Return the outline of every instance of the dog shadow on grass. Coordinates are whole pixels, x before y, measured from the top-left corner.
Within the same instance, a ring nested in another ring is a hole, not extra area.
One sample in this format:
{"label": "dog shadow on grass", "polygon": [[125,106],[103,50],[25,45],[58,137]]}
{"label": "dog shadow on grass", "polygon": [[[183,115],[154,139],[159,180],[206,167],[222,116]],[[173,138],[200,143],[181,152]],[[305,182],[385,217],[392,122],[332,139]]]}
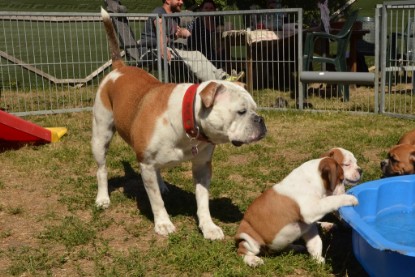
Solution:
{"label": "dog shadow on grass", "polygon": [[[140,174],[135,171],[128,162],[123,162],[125,175],[121,177],[115,177],[108,180],[110,196],[113,191],[123,188],[123,192],[125,196],[131,199],[135,199],[140,213],[149,219],[153,219],[153,216],[150,203]],[[177,186],[164,181],[169,190],[162,195],[166,209],[169,215],[173,217],[179,215],[192,216],[197,218],[196,214],[197,208],[194,192],[188,192]],[[214,218],[226,223],[235,223],[242,220],[243,215],[237,206],[232,203],[231,199],[223,197],[221,198],[210,199],[209,203],[211,215]]]}

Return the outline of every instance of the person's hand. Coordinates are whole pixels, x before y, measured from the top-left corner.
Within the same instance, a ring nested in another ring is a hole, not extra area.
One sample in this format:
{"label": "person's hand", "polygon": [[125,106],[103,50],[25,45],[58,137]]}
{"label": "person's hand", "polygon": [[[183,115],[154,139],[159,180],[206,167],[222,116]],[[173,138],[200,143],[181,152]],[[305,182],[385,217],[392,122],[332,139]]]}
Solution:
{"label": "person's hand", "polygon": [[191,36],[191,34],[189,30],[185,28],[182,28],[178,26],[175,34],[177,38],[186,38],[190,36]]}
{"label": "person's hand", "polygon": [[[172,56],[170,49],[167,48],[167,61],[170,62],[171,60],[171,54]],[[162,49],[161,54],[162,59],[166,58],[165,57],[165,51],[163,50]]]}

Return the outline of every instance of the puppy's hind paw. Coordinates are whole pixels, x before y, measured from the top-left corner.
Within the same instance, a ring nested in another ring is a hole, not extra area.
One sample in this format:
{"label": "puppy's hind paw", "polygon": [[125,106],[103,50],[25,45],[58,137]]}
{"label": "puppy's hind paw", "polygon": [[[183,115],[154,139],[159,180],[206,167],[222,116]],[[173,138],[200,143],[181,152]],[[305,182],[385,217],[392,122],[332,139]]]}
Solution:
{"label": "puppy's hind paw", "polygon": [[314,257],[313,257],[318,263],[323,264],[325,263],[325,258],[320,256],[316,256]]}
{"label": "puppy's hind paw", "polygon": [[265,263],[264,262],[261,258],[257,257],[259,256],[250,255],[246,255],[243,257],[243,261],[248,265],[252,267],[256,267]]}

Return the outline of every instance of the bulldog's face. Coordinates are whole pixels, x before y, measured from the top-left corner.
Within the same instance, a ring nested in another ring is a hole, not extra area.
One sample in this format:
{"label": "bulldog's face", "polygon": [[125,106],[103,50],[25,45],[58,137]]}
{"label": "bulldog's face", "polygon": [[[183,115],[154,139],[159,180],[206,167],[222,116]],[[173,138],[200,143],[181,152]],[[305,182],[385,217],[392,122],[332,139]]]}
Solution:
{"label": "bulldog's face", "polygon": [[391,148],[388,153],[387,158],[381,162],[380,166],[384,177],[413,174],[415,173],[415,146],[408,144],[398,144]]}
{"label": "bulldog's face", "polygon": [[355,185],[361,180],[363,171],[357,163],[357,160],[352,152],[342,148],[334,148],[320,156],[323,157],[330,157],[336,160],[341,166],[344,172],[344,183],[347,185]]}
{"label": "bulldog's face", "polygon": [[236,146],[260,140],[265,136],[267,130],[263,118],[256,113],[257,106],[250,94],[240,84],[224,81],[212,81],[201,84],[201,90],[200,95],[202,100],[198,111],[200,123],[204,132],[211,141],[216,144],[230,142]]}

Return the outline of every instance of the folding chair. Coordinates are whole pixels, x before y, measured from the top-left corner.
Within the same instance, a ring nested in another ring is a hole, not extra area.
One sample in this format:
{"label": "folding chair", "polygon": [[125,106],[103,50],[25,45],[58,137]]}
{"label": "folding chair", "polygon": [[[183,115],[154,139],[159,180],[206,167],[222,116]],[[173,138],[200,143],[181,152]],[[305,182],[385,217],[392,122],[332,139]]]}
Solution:
{"label": "folding chair", "polygon": [[[157,49],[157,40],[146,44],[141,41],[136,39],[134,33],[129,24],[127,17],[122,16],[120,17],[111,17],[120,42],[120,48],[124,50],[128,63],[147,70],[148,72],[153,73],[157,72],[160,73],[163,71],[159,68],[159,62],[161,56]],[[190,71],[173,47],[172,49],[172,60],[168,66],[168,71],[169,81],[174,82],[190,82],[192,83],[197,82],[197,78]],[[104,0],[107,6],[107,11],[114,13],[126,13],[127,10],[125,6],[121,5],[120,0]]]}
{"label": "folding chair", "polygon": [[[336,71],[341,72],[347,71],[346,55],[353,25],[357,18],[358,14],[358,10],[354,10],[350,15],[341,30],[336,34],[330,34],[323,32],[311,32],[307,33],[304,45],[303,61],[303,70],[306,71],[310,69],[313,62],[316,62],[325,64],[329,63],[334,65]],[[316,42],[321,40],[334,43],[336,52],[334,56],[326,55],[317,55],[315,52],[315,46]],[[338,86],[343,91],[344,101],[349,101],[349,86],[343,84]],[[304,95],[306,98],[306,86],[304,86]]]}
{"label": "folding chair", "polygon": [[360,17],[356,20],[361,22],[362,24],[362,29],[367,30],[371,31],[370,32],[364,35],[363,38],[357,41],[357,51],[358,57],[362,58],[363,59],[359,62],[363,63],[361,64],[358,63],[358,70],[359,72],[363,72],[368,71],[368,70],[365,59],[366,56],[375,56],[375,37],[376,33],[375,18],[371,17]]}

